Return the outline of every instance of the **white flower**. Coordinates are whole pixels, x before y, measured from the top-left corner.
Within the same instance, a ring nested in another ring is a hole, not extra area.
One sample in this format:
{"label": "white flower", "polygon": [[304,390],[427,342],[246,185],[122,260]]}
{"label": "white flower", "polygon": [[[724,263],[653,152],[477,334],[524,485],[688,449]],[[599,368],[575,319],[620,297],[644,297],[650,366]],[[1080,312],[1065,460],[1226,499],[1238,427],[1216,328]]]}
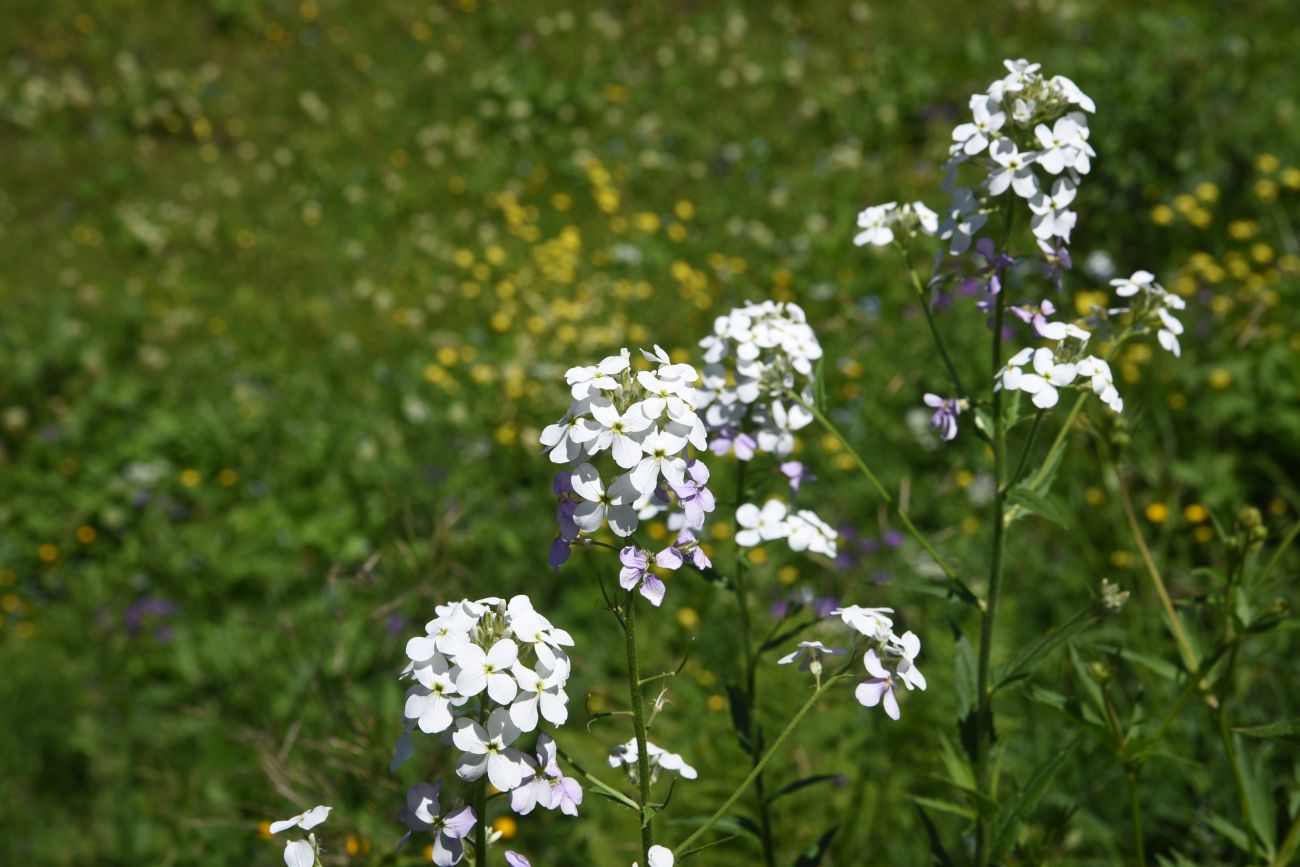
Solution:
{"label": "white flower", "polygon": [[961,124],[954,128],[952,135],[954,152],[960,151],[969,156],[973,156],[983,151],[989,144],[992,139],[992,135],[1002,128],[1006,120],[1006,115],[992,98],[985,94],[975,94],[969,99],[974,121]]}
{"label": "white flower", "polygon": [[[1031,395],[1033,404],[1039,408],[1046,409],[1055,406],[1059,399],[1058,388],[1072,384],[1077,374],[1077,367],[1072,363],[1057,363],[1051,349],[1044,347],[1036,350],[1025,348],[1012,357],[1000,373],[999,386],[1012,390],[1019,390]],[[1034,373],[1027,373],[1021,368],[1032,360]]]}
{"label": "white flower", "polygon": [[454,673],[456,690],[463,696],[472,697],[486,690],[490,698],[499,704],[509,704],[515,697],[517,690],[517,682],[510,672],[517,659],[517,645],[509,639],[498,640],[486,653],[478,645],[468,644],[456,656],[457,667]]}
{"label": "white flower", "polygon": [[647,496],[654,493],[660,475],[671,485],[677,486],[683,484],[687,461],[677,456],[686,445],[685,439],[676,437],[660,429],[647,435],[642,442],[643,456],[629,475],[631,480],[631,485],[639,494]]}
{"label": "white flower", "polygon": [[1039,183],[1031,167],[1037,157],[1036,152],[1020,152],[1013,141],[1003,137],[992,144],[989,153],[998,167],[989,175],[989,192],[993,195],[1001,195],[1010,187],[1022,198],[1029,199],[1039,192]]}
{"label": "white flower", "polygon": [[491,784],[500,791],[508,791],[519,785],[528,769],[523,753],[510,746],[521,733],[511,720],[506,708],[496,708],[489,717],[486,730],[475,721],[465,718],[458,719],[452,739],[453,744],[465,754],[457,761],[457,775],[467,781],[477,780],[486,773]]}
{"label": "white flower", "polygon": [[608,356],[596,366],[573,367],[566,372],[566,381],[571,387],[571,393],[574,399],[579,400],[590,396],[591,390],[610,391],[619,388],[619,382],[614,377],[630,367],[630,358],[628,350],[622,349],[619,356]]}
{"label": "white flower", "polygon": [[578,505],[573,516],[574,521],[580,529],[587,533],[596,533],[607,520],[612,531],[618,536],[630,536],[635,530],[638,522],[634,504],[640,496],[628,474],[618,476],[607,491],[596,469],[589,463],[583,463],[573,472],[571,482],[574,492],[585,501]]}
{"label": "white flower", "polygon": [[1058,118],[1052,128],[1040,122],[1035,128],[1035,135],[1041,148],[1039,153],[1038,164],[1050,174],[1058,175],[1066,168],[1067,160],[1072,161],[1074,156],[1067,154],[1076,135],[1077,129],[1073,121],[1067,117]]}
{"label": "white flower", "polygon": [[642,456],[641,440],[653,422],[644,415],[639,404],[630,408],[622,415],[608,400],[592,401],[590,409],[591,417],[582,419],[582,431],[569,436],[578,439],[586,448],[589,455],[594,455],[612,446],[612,454],[617,464],[624,469],[631,469]]}
{"label": "white flower", "polygon": [[965,187],[958,187],[952,190],[952,198],[950,207],[939,227],[938,238],[950,241],[950,252],[958,256],[968,250],[974,237],[988,221],[988,215],[980,212],[979,206],[972,191]]}
{"label": "white flower", "polygon": [[1184,329],[1181,323],[1169,313],[1165,307],[1157,309],[1156,314],[1163,327],[1159,328],[1157,332],[1157,339],[1162,347],[1176,356],[1180,357],[1180,346],[1177,335],[1182,334]]}
{"label": "white flower", "polygon": [[878,641],[887,641],[892,634],[893,621],[886,615],[894,613],[892,608],[866,608],[855,605],[835,609],[832,614],[840,616],[844,623],[867,638]]}
{"label": "white flower", "polygon": [[1088,356],[1077,362],[1077,370],[1079,375],[1088,379],[1095,394],[1114,412],[1121,413],[1123,409],[1123,400],[1115,387],[1111,370],[1107,362],[1094,356]]}
{"label": "white flower", "polygon": [[578,413],[587,410],[585,401],[568,410],[560,422],[548,426],[542,431],[539,440],[549,453],[550,461],[559,464],[571,463],[584,454],[582,438],[587,435],[584,425],[584,420]]}
{"label": "white flower", "polygon": [[567,696],[563,690],[568,674],[567,666],[552,669],[540,663],[535,671],[516,661],[512,673],[518,685],[519,691],[509,710],[510,716],[515,725],[523,731],[532,731],[537,727],[539,710],[542,717],[555,726],[563,725],[567,718]]}
{"label": "white flower", "polygon": [[304,830],[309,830],[324,822],[332,809],[330,806],[320,805],[288,819],[274,822],[270,824],[269,829],[270,833],[274,834],[292,827],[298,827]]}
{"label": "white flower", "polygon": [[287,842],[284,854],[284,860],[287,867],[313,867],[315,860],[315,850],[309,842],[300,840]]}
{"label": "white flower", "polygon": [[451,669],[445,659],[437,658],[434,663],[414,670],[413,677],[418,683],[407,692],[404,714],[407,719],[416,721],[421,731],[428,733],[442,732],[451,726],[453,717],[451,708],[462,705],[468,700],[459,694],[449,673]]}
{"label": "white flower", "polygon": [[1112,279],[1109,284],[1115,288],[1116,295],[1123,297],[1129,297],[1137,294],[1141,291],[1149,292],[1155,284],[1155,278],[1153,274],[1144,270],[1139,270],[1127,278]]}
{"label": "white flower", "polygon": [[1061,177],[1054,181],[1051,196],[1041,191],[1030,200],[1029,206],[1033,214],[1031,218],[1031,227],[1034,235],[1041,240],[1053,237],[1059,237],[1068,242],[1072,230],[1076,224],[1077,215],[1067,207],[1075,200],[1078,185],[1068,177]]}
{"label": "white flower", "polygon": [[[653,775],[659,769],[675,772],[685,779],[692,780],[697,779],[699,773],[678,754],[670,752],[648,741],[646,742],[647,762]],[[638,763],[638,749],[635,737],[627,742],[610,750],[608,761],[609,767],[614,768],[622,766],[635,773]]]}
{"label": "white flower", "polygon": [[819,678],[823,668],[822,659],[827,656],[842,656],[848,653],[847,649],[829,647],[818,641],[801,641],[797,649],[777,660],[778,664],[789,664],[799,662],[800,671],[809,671]]}
{"label": "white flower", "polygon": [[830,557],[835,557],[837,552],[836,541],[838,533],[811,510],[803,509],[787,517],[786,526],[787,542],[791,549],[797,552],[808,550]]}
{"label": "white flower", "polygon": [[863,231],[857,234],[854,239],[854,244],[858,246],[869,244],[880,246],[886,246],[894,241],[894,233],[889,224],[891,215],[896,206],[896,202],[890,202],[885,204],[866,208],[858,214],[857,224]]}
{"label": "white flower", "polygon": [[511,598],[507,606],[506,621],[511,634],[518,640],[531,645],[542,664],[550,668],[556,668],[563,664],[567,672],[567,661],[562,648],[573,646],[574,640],[566,630],[556,627],[546,618],[534,610],[527,595],[518,595]]}
{"label": "white flower", "polygon": [[927,685],[923,675],[915,664],[915,658],[919,655],[921,646],[920,639],[913,632],[909,631],[902,636],[894,638],[886,647],[886,652],[899,657],[896,667],[896,673],[908,689],[918,689],[924,691]]}
{"label": "white flower", "polygon": [[786,504],[777,499],[770,499],[761,508],[751,503],[742,504],[736,511],[737,524],[744,529],[736,532],[736,543],[743,547],[752,547],[764,542],[784,537],[788,531],[786,519],[788,512]]}
{"label": "white flower", "polygon": [[[653,845],[648,851],[648,855],[647,862],[650,867],[674,867],[674,856],[671,850],[661,845]],[[633,862],[632,867],[638,867],[637,862]]]}

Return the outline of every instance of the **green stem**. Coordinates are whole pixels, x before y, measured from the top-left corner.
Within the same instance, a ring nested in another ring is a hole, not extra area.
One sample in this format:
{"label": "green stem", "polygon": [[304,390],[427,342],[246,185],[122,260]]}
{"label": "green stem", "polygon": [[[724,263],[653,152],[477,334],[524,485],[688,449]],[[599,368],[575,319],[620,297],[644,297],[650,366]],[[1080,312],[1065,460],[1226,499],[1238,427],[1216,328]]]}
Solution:
{"label": "green stem", "polygon": [[[762,739],[757,717],[757,704],[756,655],[753,650],[746,577],[746,564],[741,554],[741,547],[736,544],[733,587],[737,598],[739,628],[741,636],[743,684],[742,697],[745,706],[747,725],[747,747],[751,760],[751,766],[756,766],[762,754]],[[770,811],[767,804],[763,776],[758,774],[754,784],[759,820],[759,827],[765,867],[775,867],[775,850],[772,836]],[[735,505],[737,509],[745,500],[747,462],[740,462],[737,472]]]}
{"label": "green stem", "polygon": [[1145,867],[1146,863],[1143,826],[1136,768],[1130,763],[1125,764],[1125,774],[1129,795],[1130,815],[1132,826],[1137,867]]}
{"label": "green stem", "polygon": [[756,780],[773,756],[778,751],[821,696],[830,686],[846,676],[842,673],[837,673],[818,686],[807,700],[798,710],[768,748],[746,777],[706,822],[673,849],[675,855],[680,855],[721,820],[744,793]]}
{"label": "green stem", "polygon": [[[976,764],[978,792],[986,798],[981,799],[976,826],[976,866],[983,867],[988,863],[988,841],[986,826],[989,812],[986,804],[992,801],[990,756],[993,738],[993,727],[990,682],[992,652],[1003,571],[1006,527],[1005,513],[1006,473],[1006,434],[1003,413],[1004,390],[998,388],[992,395],[993,436],[992,442],[996,488],[993,500],[993,537],[988,589],[981,622],[977,677],[978,706],[976,721]],[[1002,367],[1003,335],[1007,291],[1000,291],[996,299],[991,347],[991,381]],[[1014,218],[1015,203],[1009,195],[1004,208],[1003,238],[998,250],[999,255],[1006,254]]]}
{"label": "green stem", "polygon": [[1300,521],[1298,521],[1288,532],[1254,581],[1254,585],[1258,586],[1276,566],[1284,554],[1300,533]]}
{"label": "green stem", "polygon": [[925,291],[912,264],[909,251],[906,247],[902,245],[903,256],[914,288],[918,297],[935,344],[939,352],[954,386],[961,397],[969,399],[970,395],[963,386],[959,373],[948,352],[935,323]]}
{"label": "green stem", "polygon": [[623,621],[626,643],[630,697],[637,750],[637,758],[639,795],[638,814],[641,830],[642,862],[649,864],[649,849],[654,843],[653,821],[648,811],[650,776],[643,700],[636,643],[635,596],[633,591],[628,591],[626,596]]}
{"label": "green stem", "polygon": [[[1250,861],[1254,862],[1256,854],[1256,835],[1251,817],[1250,809],[1244,772],[1229,723],[1226,708],[1221,705],[1216,712],[1219,733],[1225,753],[1231,765],[1244,827],[1248,836]],[[1233,662],[1229,661],[1229,669],[1233,668]]]}
{"label": "green stem", "polygon": [[1178,645],[1183,662],[1189,673],[1196,673],[1200,667],[1196,653],[1172,603],[1164,582],[1144,538],[1123,477],[1116,466],[1117,488],[1122,508],[1129,528],[1149,576],[1164,609],[1171,631]]}
{"label": "green stem", "polygon": [[1021,476],[1024,470],[1038,433],[1046,410],[1040,409],[1035,416],[1028,439],[1025,444],[1015,469],[1009,477],[1009,485],[1014,486]]}
{"label": "green stem", "polygon": [[1290,826],[1272,863],[1271,867],[1285,867],[1290,864],[1292,858],[1300,847],[1300,813],[1298,813]]}
{"label": "green stem", "polygon": [[956,581],[957,575],[954,569],[942,558],[934,547],[915,526],[905,512],[899,509],[895,501],[877,477],[837,427],[818,409],[793,391],[788,391],[787,395],[812,413],[822,426],[838,440],[893,513],[949,580]]}

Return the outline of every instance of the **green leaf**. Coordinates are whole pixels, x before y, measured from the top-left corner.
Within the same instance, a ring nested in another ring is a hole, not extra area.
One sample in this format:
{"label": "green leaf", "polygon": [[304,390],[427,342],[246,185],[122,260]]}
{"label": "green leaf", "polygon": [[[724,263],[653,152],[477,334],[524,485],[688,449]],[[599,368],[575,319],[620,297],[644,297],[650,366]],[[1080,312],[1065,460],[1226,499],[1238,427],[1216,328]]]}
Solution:
{"label": "green leaf", "polygon": [[786,795],[791,794],[809,786],[838,779],[840,775],[828,774],[818,774],[799,779],[786,784],[770,794],[766,799],[769,804]]}
{"label": "green leaf", "polygon": [[1247,834],[1227,820],[1219,816],[1211,814],[1205,817],[1207,823],[1222,836],[1228,840],[1239,849],[1244,852],[1250,852],[1250,842]]}
{"label": "green leaf", "polygon": [[909,796],[912,801],[920,806],[943,812],[954,814],[973,821],[976,817],[976,811],[965,806],[921,796]]}
{"label": "green leaf", "polygon": [[994,823],[992,834],[993,844],[991,850],[992,860],[996,861],[1008,850],[1015,841],[1017,831],[1024,818],[1036,807],[1052,778],[1073,752],[1079,742],[1075,740],[1051,757],[1036,769],[1027,782],[1012,798],[1005,803]]}
{"label": "green leaf", "polygon": [[915,805],[925,827],[932,856],[937,867],[953,867],[954,863],[952,858],[943,845],[941,837],[929,816],[920,805]]}
{"label": "green leaf", "polygon": [[739,687],[728,684],[725,688],[729,699],[731,720],[735,734],[742,748],[748,751],[751,743],[750,730],[750,717],[744,693]]}
{"label": "green leaf", "polygon": [[978,705],[978,678],[975,654],[971,645],[964,635],[958,635],[955,645],[955,695],[959,722],[974,713]]}
{"label": "green leaf", "polygon": [[994,677],[994,691],[1026,677],[1051,653],[1097,622],[1100,618],[1094,607],[1090,606],[1081,610],[1059,626],[1023,648],[1012,660],[996,669]]}
{"label": "green leaf", "polygon": [[941,757],[951,781],[961,788],[973,790],[977,788],[974,771],[970,763],[959,754],[950,740],[945,736],[940,736],[939,740]]}
{"label": "green leaf", "polygon": [[798,856],[793,867],[819,867],[832,841],[840,826],[836,825],[825,832]]}
{"label": "green leaf", "polygon": [[1257,738],[1290,740],[1295,737],[1300,735],[1300,718],[1288,719],[1258,726],[1234,727],[1233,731],[1240,735]]}
{"label": "green leaf", "polygon": [[1020,508],[1020,513],[1039,516],[1063,528],[1068,528],[1068,521],[1055,504],[1044,495],[1031,490],[1025,482],[1010,489],[1006,495],[1006,501]]}
{"label": "green leaf", "polygon": [[1105,653],[1116,655],[1125,660],[1145,668],[1162,678],[1176,683],[1180,681],[1182,674],[1182,669],[1177,665],[1161,658],[1135,652],[1126,648],[1100,644],[1095,647]]}

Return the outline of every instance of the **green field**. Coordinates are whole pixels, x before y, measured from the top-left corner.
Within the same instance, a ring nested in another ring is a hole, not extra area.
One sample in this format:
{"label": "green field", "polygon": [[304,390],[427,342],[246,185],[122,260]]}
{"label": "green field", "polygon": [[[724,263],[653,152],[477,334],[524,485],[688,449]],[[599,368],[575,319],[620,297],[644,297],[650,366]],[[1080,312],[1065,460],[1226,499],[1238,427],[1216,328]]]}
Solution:
{"label": "green field", "polygon": [[[978,593],[987,574],[989,458],[969,435],[939,448],[916,411],[946,380],[919,305],[896,256],[852,244],[858,210],[891,199],[937,202],[951,129],[1006,58],[1027,57],[1073,79],[1095,99],[1093,172],[1080,192],[1066,313],[1104,302],[1107,276],[1147,268],[1187,302],[1182,358],[1135,344],[1112,362],[1128,408],[1118,422],[1093,403],[1081,417],[1052,493],[1060,524],[1033,517],[1015,525],[994,656],[1006,658],[1096,598],[1103,577],[1132,593],[1128,605],[1052,656],[999,707],[1001,792],[1020,792],[1046,758],[1080,741],[1025,820],[1013,864],[1134,864],[1124,758],[1080,706],[1109,708],[1123,733],[1161,734],[1137,770],[1148,861],[1171,865],[1283,864],[1300,809],[1298,551],[1281,545],[1300,513],[1300,20],[1294,2],[742,3],[562,4],[217,0],[8,1],[0,33],[0,798],[0,865],[282,864],[263,823],[329,803],[325,864],[416,864],[424,842],[395,854],[406,787],[451,772],[452,753],[427,736],[399,774],[387,769],[402,723],[404,645],[444,600],[523,593],[576,638],[569,723],[556,738],[588,770],[603,775],[606,749],[626,739],[623,646],[593,579],[617,570],[593,551],[553,577],[545,555],[555,531],[552,464],[538,454],[538,433],[568,406],[565,368],[656,342],[687,361],[718,315],[750,299],[800,303],[824,345],[824,408]],[[750,553],[754,617],[798,592],[902,609],[926,642],[928,692],[909,695],[899,724],[841,694],[822,703],[772,767],[769,787],[818,773],[837,777],[783,796],[772,813],[786,865],[838,823],[824,865],[924,865],[931,851],[919,802],[951,850],[964,831],[944,754],[957,745],[958,637],[979,634],[973,609],[935,589],[930,565],[833,437],[810,426],[797,456],[819,476],[809,502],[842,531],[838,561],[767,547]],[[736,680],[732,595],[683,571],[662,610],[642,614],[642,667],[658,673],[688,657],[654,733],[701,770],[675,786],[659,835],[680,840],[724,799],[749,760],[735,738],[726,685]],[[498,825],[534,865],[624,865],[639,857],[635,817],[589,790],[581,819],[540,812]],[[1220,735],[1171,634],[1122,502],[1125,495],[1195,649],[1208,655],[1223,629],[1223,576],[1241,561],[1259,578],[1235,599],[1231,677],[1214,684],[1237,729],[1284,723],[1272,736]],[[759,717],[776,729],[807,691],[806,677],[775,665],[776,648],[760,669]],[[961,299],[939,317],[962,369],[987,368],[987,331]],[[730,562],[733,461],[718,460],[710,551]],[[748,818],[731,820],[734,839],[686,864],[759,864]],[[1257,507],[1269,538],[1244,550],[1230,545],[1242,507]]]}

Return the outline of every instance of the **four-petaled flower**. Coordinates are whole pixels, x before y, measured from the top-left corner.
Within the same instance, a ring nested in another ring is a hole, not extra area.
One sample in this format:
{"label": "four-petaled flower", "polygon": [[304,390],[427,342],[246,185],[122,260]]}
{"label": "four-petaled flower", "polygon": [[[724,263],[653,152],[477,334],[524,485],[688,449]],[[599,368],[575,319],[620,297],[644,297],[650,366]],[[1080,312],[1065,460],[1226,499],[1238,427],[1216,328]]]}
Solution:
{"label": "four-petaled flower", "polygon": [[477,780],[486,773],[492,785],[502,791],[510,791],[520,784],[528,767],[521,751],[510,746],[522,732],[511,720],[507,708],[496,708],[489,717],[486,730],[475,721],[467,718],[458,718],[452,738],[453,744],[465,754],[458,761],[456,770],[459,777],[467,781]]}

